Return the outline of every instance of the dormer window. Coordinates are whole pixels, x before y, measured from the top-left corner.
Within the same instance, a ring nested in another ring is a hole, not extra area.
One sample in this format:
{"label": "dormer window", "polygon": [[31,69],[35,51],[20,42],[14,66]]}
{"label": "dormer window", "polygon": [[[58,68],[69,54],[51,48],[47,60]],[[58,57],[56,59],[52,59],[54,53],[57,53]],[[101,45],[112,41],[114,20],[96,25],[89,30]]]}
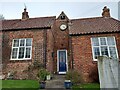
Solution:
{"label": "dormer window", "polygon": [[65,16],[61,15],[61,20],[64,20],[65,18]]}

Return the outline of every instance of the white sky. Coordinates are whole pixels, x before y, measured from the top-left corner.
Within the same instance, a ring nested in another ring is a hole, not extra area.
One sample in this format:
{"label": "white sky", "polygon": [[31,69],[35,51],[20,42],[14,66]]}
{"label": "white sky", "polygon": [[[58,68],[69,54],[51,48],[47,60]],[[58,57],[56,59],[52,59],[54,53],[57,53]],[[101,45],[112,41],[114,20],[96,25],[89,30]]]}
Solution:
{"label": "white sky", "polygon": [[104,2],[102,2],[99,0],[94,0],[87,2],[89,1],[83,0],[78,0],[80,1],[76,0],[70,0],[65,2],[65,0],[64,1],[62,0],[58,1],[60,0],[54,1],[56,0],[51,1],[51,2],[47,0],[41,1],[43,2],[36,0],[22,0],[18,2],[19,1],[13,0],[9,0],[9,2],[6,0],[1,0],[0,3],[0,14],[4,14],[2,15],[6,18],[4,19],[21,19],[23,10],[24,10],[24,3],[25,3],[27,7],[27,11],[29,12],[29,17],[32,18],[37,17],[54,16],[58,16],[63,10],[65,13],[68,17],[68,18],[72,19],[75,18],[73,19],[81,18],[96,17],[100,17],[102,12],[103,7],[106,6],[110,9],[110,12],[112,17],[117,19],[118,17],[118,0],[114,0],[114,2],[111,0],[109,0],[109,3],[108,0],[104,0]]}

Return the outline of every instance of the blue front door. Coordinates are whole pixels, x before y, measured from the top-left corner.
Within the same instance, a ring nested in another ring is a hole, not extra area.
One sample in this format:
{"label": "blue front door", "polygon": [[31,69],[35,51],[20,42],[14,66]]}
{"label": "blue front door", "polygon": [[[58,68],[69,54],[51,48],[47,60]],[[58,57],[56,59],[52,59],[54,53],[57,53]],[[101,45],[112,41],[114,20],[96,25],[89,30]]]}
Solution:
{"label": "blue front door", "polygon": [[66,56],[66,50],[62,50],[58,52],[59,56],[58,54],[59,62],[59,74],[62,73],[60,74],[65,73],[66,73],[67,69]]}

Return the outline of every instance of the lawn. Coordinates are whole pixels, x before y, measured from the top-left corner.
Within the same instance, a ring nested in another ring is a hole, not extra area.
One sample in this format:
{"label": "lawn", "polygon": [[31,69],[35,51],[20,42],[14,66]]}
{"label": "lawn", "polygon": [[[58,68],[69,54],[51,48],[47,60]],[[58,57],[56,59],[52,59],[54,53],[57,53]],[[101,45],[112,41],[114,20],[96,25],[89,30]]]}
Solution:
{"label": "lawn", "polygon": [[1,90],[2,86],[1,88],[2,84],[2,80],[0,80],[0,90]]}
{"label": "lawn", "polygon": [[[2,87],[3,89],[1,90],[38,90],[39,86],[39,85],[38,81],[34,80],[2,80]],[[86,84],[74,85],[72,88],[72,90],[81,90],[82,89],[83,90],[84,87],[84,90],[94,90],[92,89],[96,90],[100,90],[100,85],[96,83],[90,83]]]}
{"label": "lawn", "polygon": [[1,90],[28,90],[26,89],[31,90],[38,90],[39,86],[39,85],[38,81],[34,80],[2,80],[2,87],[3,89]]}
{"label": "lawn", "polygon": [[74,85],[73,84],[72,90],[78,90],[82,89],[83,90],[84,87],[84,90],[100,90],[100,84],[94,83],[88,83],[86,84]]}

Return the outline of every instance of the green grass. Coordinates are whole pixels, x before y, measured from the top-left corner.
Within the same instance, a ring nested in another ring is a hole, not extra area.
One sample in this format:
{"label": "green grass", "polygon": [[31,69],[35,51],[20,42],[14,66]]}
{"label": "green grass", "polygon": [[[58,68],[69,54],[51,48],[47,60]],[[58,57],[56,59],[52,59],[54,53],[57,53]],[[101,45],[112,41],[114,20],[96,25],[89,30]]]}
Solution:
{"label": "green grass", "polygon": [[[2,87],[3,89],[1,90],[38,90],[39,86],[39,85],[38,81],[34,80],[2,80]],[[93,90],[93,89],[96,90],[100,90],[100,85],[96,83],[89,83],[87,84],[73,85],[72,90],[82,90],[80,89],[84,90],[82,89],[86,90],[90,90],[88,89]]]}
{"label": "green grass", "polygon": [[92,89],[96,90],[100,90],[100,84],[94,83],[88,83],[86,84],[74,85],[73,84],[72,90],[78,90],[82,89],[87,90],[94,90]]}
{"label": "green grass", "polygon": [[2,89],[2,80],[0,80],[0,90]]}
{"label": "green grass", "polygon": [[[34,90],[38,90],[39,86],[39,85],[38,81],[34,80],[2,80],[2,87],[3,89],[1,90],[10,90],[8,89],[14,90],[12,89],[16,90],[14,89],[19,90],[17,89],[22,90],[24,89],[25,90],[28,88],[29,90],[33,90],[34,88]],[[38,89],[36,89],[36,88],[37,88]]]}

